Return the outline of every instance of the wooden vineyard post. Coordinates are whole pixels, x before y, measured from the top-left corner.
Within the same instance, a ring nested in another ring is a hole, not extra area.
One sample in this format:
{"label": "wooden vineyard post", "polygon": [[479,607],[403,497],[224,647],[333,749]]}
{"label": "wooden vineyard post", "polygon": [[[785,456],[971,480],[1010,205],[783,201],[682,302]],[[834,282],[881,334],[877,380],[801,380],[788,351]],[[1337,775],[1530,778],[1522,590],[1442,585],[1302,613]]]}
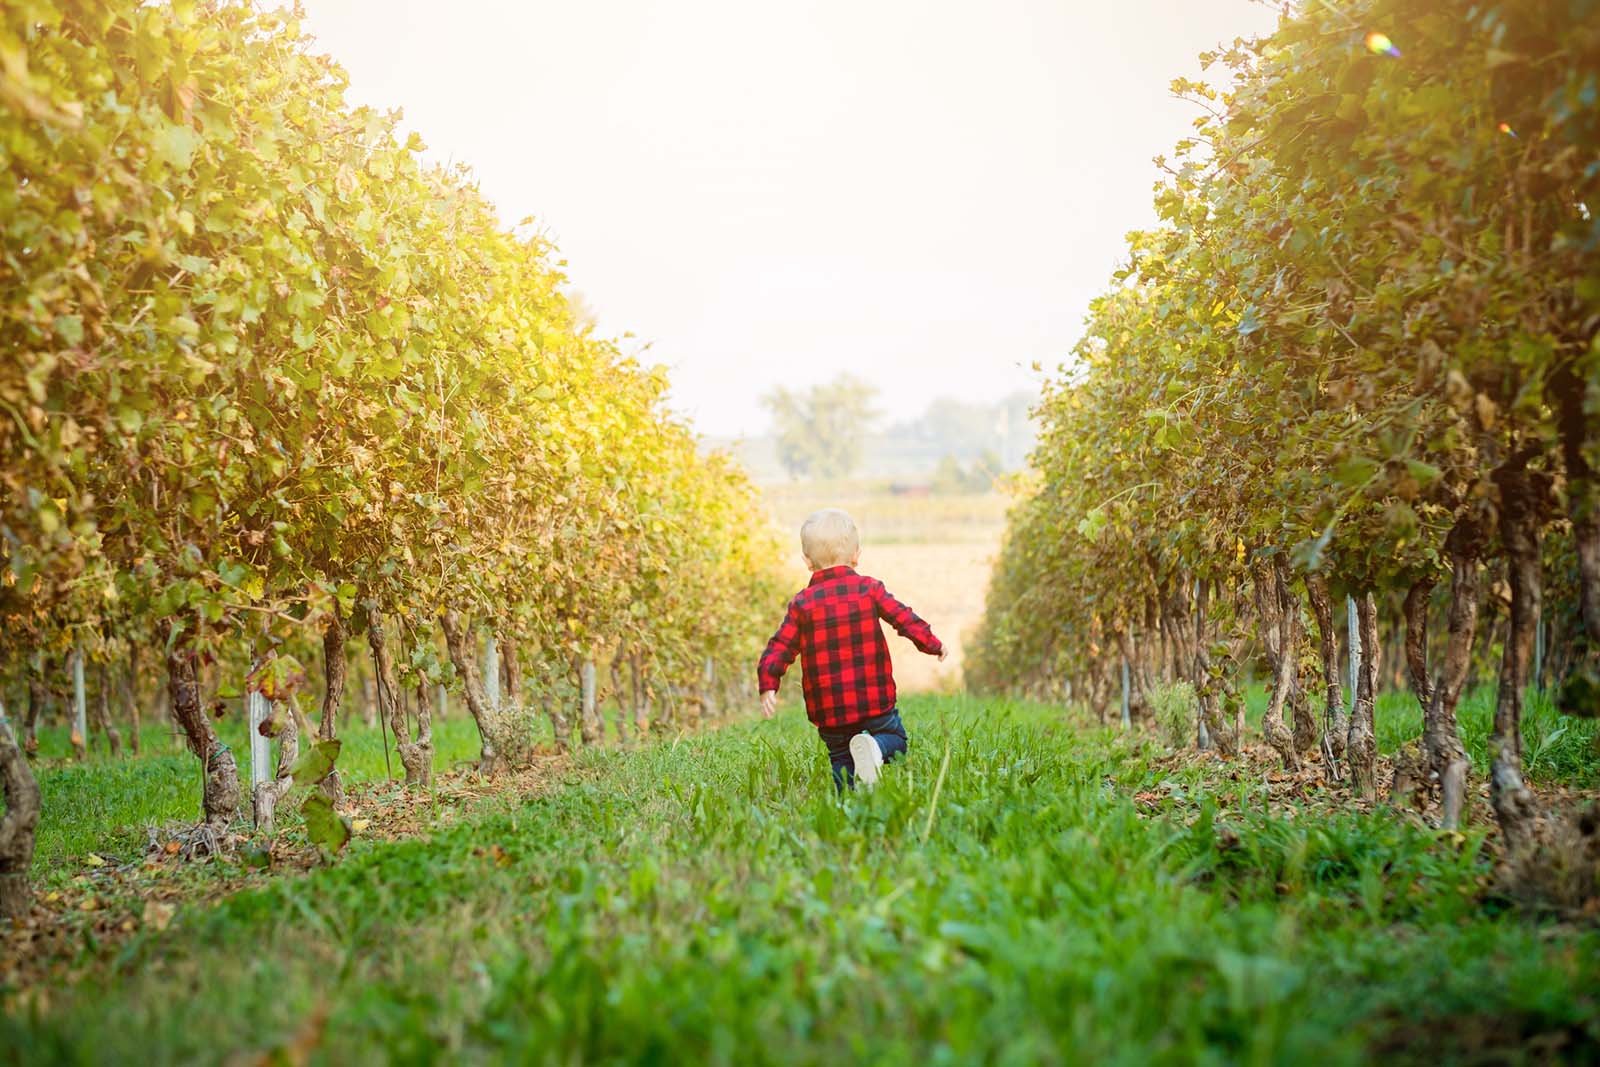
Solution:
{"label": "wooden vineyard post", "polygon": [[488,636],[484,653],[483,678],[482,682],[487,702],[492,713],[498,713],[500,709],[501,697],[499,655],[497,637],[491,632]]}
{"label": "wooden vineyard post", "polygon": [[587,657],[582,660],[579,671],[581,701],[580,714],[580,733],[585,746],[600,744],[603,738],[602,724],[597,714],[597,671],[593,660]]}
{"label": "wooden vineyard post", "polygon": [[251,689],[246,696],[250,761],[250,791],[254,821],[259,828],[261,819],[261,806],[260,799],[262,788],[271,782],[272,774],[269,764],[271,755],[270,739],[262,735],[259,726],[269,718],[271,712],[270,703],[259,690]]}
{"label": "wooden vineyard post", "polygon": [[1358,686],[1359,668],[1362,653],[1357,606],[1354,597],[1347,595],[1348,673],[1349,682],[1347,707],[1350,714],[1354,714]]}
{"label": "wooden vineyard post", "polygon": [[1128,661],[1125,656],[1121,661],[1121,724],[1123,729],[1130,729],[1131,723],[1130,670]]}
{"label": "wooden vineyard post", "polygon": [[436,694],[436,716],[442,721],[446,716],[448,712],[448,701],[447,690],[445,686],[441,684],[435,686]]}
{"label": "wooden vineyard post", "polygon": [[70,739],[75,759],[82,760],[86,758],[87,750],[87,710],[83,658],[81,650],[75,648],[70,655],[72,674],[74,704]]}

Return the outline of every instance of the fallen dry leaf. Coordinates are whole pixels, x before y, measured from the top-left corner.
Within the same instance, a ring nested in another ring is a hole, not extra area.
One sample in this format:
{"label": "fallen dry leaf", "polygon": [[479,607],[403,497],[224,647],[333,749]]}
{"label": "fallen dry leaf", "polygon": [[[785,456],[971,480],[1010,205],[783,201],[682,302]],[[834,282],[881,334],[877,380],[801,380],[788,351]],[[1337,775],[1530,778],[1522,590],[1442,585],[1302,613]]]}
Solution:
{"label": "fallen dry leaf", "polygon": [[176,913],[176,907],[172,904],[153,899],[148,899],[145,904],[143,911],[142,918],[144,925],[157,931],[164,931],[170,924]]}

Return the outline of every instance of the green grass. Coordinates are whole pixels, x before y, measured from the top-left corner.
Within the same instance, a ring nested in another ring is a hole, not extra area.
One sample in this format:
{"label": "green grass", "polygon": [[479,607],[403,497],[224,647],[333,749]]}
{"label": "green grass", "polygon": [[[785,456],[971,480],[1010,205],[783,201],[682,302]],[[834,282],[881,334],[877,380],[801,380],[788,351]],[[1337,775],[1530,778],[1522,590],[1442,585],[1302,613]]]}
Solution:
{"label": "green grass", "polygon": [[914,748],[875,793],[835,799],[820,746],[799,714],[636,750],[588,753],[565,786],[414,842],[359,842],[334,866],[184,911],[165,934],[141,934],[111,968],[51,995],[48,1009],[0,1017],[0,1063],[110,1063],[132,1048],[144,1065],[217,1061],[307,1038],[314,1063],[473,1063],[1276,1064],[1593,1062],[1600,1053],[1600,931],[1537,922],[1479,893],[1481,833],[1453,839],[1421,831],[1389,814],[1273,818],[1247,807],[1225,817],[1210,798],[1143,819],[1130,796],[1159,784],[1152,748],[1108,732],[1079,731],[1050,708],[915,696],[902,702]]}
{"label": "green grass", "polygon": [[[1559,783],[1586,789],[1600,788],[1600,720],[1587,720],[1559,714],[1548,691],[1529,689],[1525,695],[1522,719],[1524,773],[1535,783]],[[1491,731],[1496,693],[1495,686],[1485,685],[1469,690],[1458,705],[1457,718],[1463,746],[1473,764],[1473,773],[1481,778],[1489,770],[1488,739]],[[1423,719],[1419,703],[1410,692],[1389,690],[1378,695],[1374,717],[1379,752],[1391,755],[1405,743],[1422,735]],[[1247,719],[1257,733],[1268,702],[1268,691],[1258,684],[1246,688]]]}
{"label": "green grass", "polygon": [[[111,759],[100,743],[83,764],[71,762],[68,734],[64,727],[40,730],[41,763],[35,768],[41,791],[42,810],[34,861],[36,876],[66,877],[69,862],[93,851],[103,856],[127,858],[138,854],[146,842],[146,827],[199,818],[200,764],[168,731],[146,731],[144,752],[139,758]],[[384,739],[379,731],[356,722],[345,726],[339,766],[344,781],[353,785],[385,779]],[[441,772],[478,757],[477,729],[469,717],[463,714],[434,722],[435,768]],[[240,774],[248,787],[248,748],[244,725],[232,717],[218,724],[221,737],[240,761]],[[390,755],[395,776],[404,777],[397,757]],[[285,809],[283,817],[292,826],[297,816]]]}

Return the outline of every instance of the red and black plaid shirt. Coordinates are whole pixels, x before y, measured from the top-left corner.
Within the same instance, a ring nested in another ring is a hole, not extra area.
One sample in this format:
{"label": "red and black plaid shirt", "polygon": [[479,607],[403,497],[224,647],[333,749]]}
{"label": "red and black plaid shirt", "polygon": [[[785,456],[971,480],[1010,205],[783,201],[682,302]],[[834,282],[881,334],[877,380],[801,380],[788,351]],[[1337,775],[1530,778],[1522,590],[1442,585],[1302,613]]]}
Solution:
{"label": "red and black plaid shirt", "polygon": [[857,574],[850,566],[838,566],[814,573],[808,586],[791,600],[784,621],[768,645],[757,668],[760,692],[777,691],[780,679],[798,654],[802,661],[802,687],[809,720],[818,727],[845,727],[895,708],[896,692],[889,650],[878,619],[885,620],[924,653],[937,655],[943,647],[927,623],[887,591],[881,581]]}

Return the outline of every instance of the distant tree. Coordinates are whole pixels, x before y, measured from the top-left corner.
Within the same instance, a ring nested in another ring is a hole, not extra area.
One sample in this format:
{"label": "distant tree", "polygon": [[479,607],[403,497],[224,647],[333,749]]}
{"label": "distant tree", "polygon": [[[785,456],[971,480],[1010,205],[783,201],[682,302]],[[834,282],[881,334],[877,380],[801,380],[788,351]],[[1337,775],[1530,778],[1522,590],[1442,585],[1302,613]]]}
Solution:
{"label": "distant tree", "polygon": [[985,449],[981,455],[974,461],[966,477],[966,485],[970,493],[988,493],[994,486],[994,482],[1005,471],[1000,456],[992,449]]}
{"label": "distant tree", "polygon": [[996,414],[994,408],[987,405],[966,403],[950,398],[938,398],[933,401],[924,413],[903,426],[904,431],[916,439],[938,444],[955,460],[969,459],[995,440]]}
{"label": "distant tree", "polygon": [[934,493],[945,495],[961,494],[967,492],[967,475],[953,455],[946,454],[940,461],[933,475],[931,488]]}
{"label": "distant tree", "polygon": [[987,493],[993,489],[995,480],[1004,472],[999,457],[991,448],[986,450],[965,469],[953,455],[947,454],[942,458],[932,477],[931,488],[934,493],[946,495]]}
{"label": "distant tree", "polygon": [[1038,397],[1026,392],[1017,392],[993,403],[971,403],[946,397],[935,399],[922,414],[888,428],[887,433],[898,440],[923,446],[922,451],[929,465],[946,454],[962,465],[980,461],[990,477],[1021,467],[1034,442],[1036,432],[1029,410]]}
{"label": "distant tree", "polygon": [[829,382],[798,391],[780,387],[763,397],[763,403],[773,414],[779,460],[792,477],[838,478],[848,476],[861,462],[862,440],[870,422],[878,414],[871,405],[877,390],[847,373]]}

